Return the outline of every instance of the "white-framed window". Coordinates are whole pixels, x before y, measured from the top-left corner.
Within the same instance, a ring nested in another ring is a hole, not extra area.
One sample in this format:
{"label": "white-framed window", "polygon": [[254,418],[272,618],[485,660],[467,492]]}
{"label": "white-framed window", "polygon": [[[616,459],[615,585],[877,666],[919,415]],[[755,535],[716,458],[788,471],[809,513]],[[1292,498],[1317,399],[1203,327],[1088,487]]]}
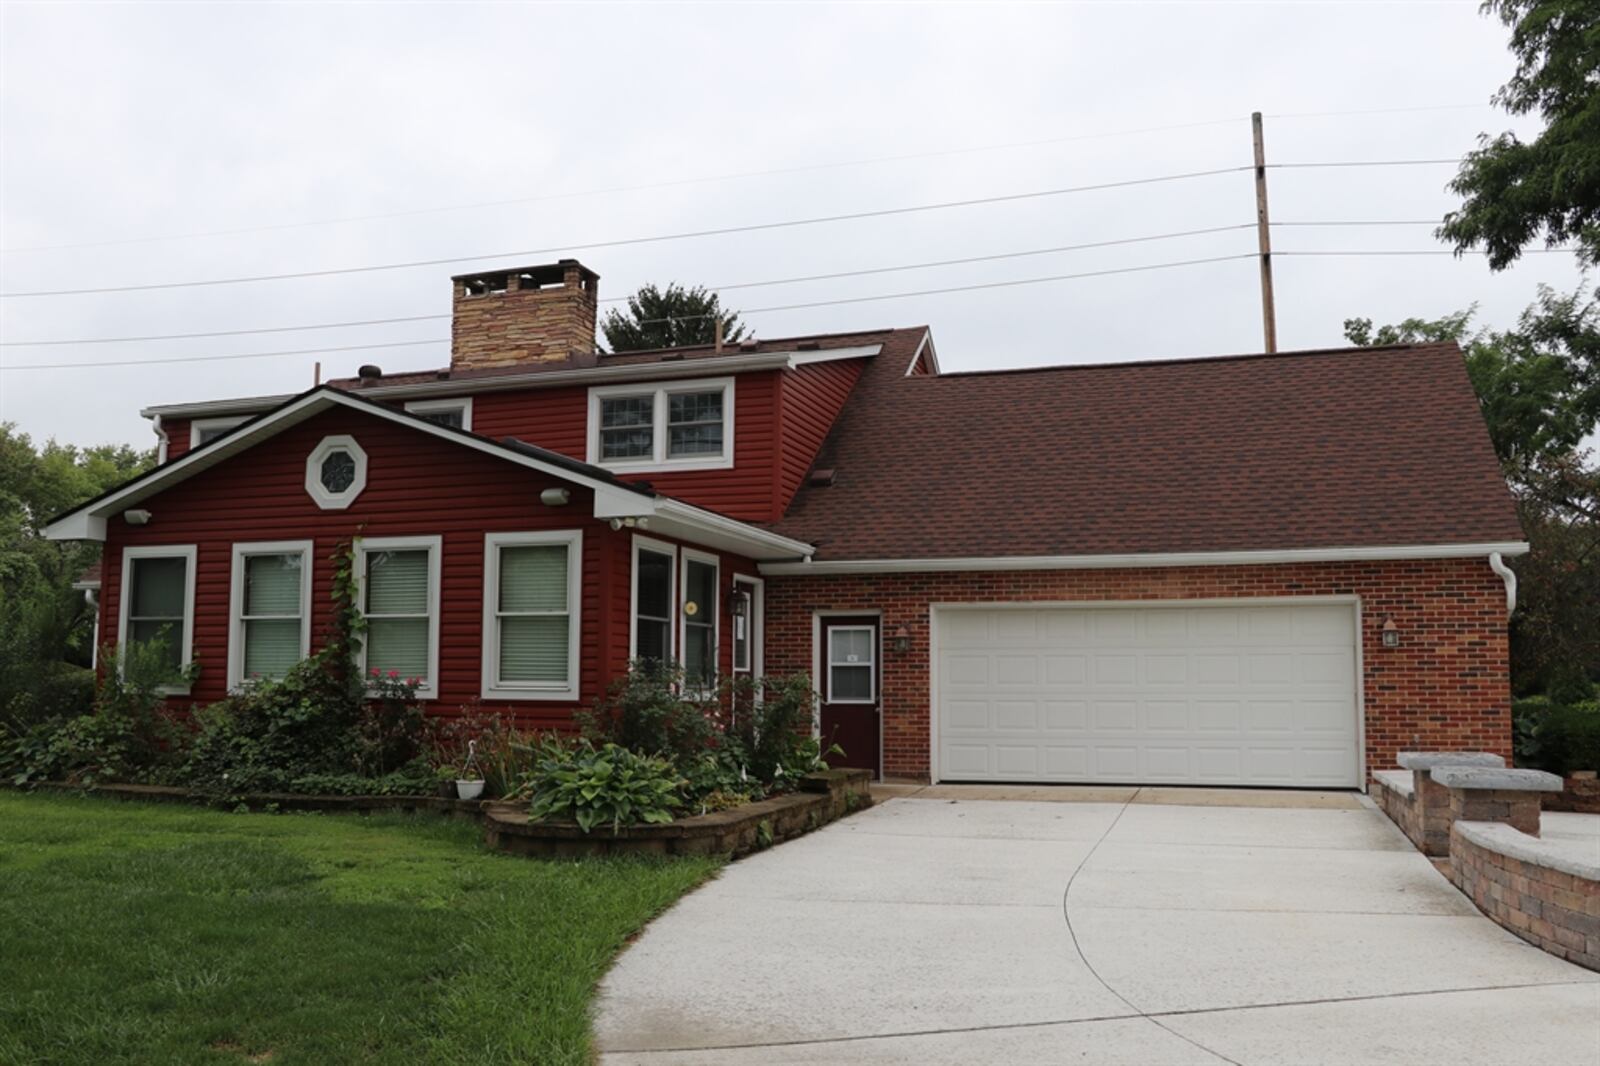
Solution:
{"label": "white-framed window", "polygon": [[674,605],[676,598],[677,548],[671,544],[636,535],[633,540],[630,645],[630,659],[658,663],[675,662]]}
{"label": "white-framed window", "polygon": [[306,490],[322,509],[338,510],[348,508],[365,488],[367,474],[367,455],[353,437],[346,435],[333,435],[324,438],[308,455],[306,465]]}
{"label": "white-framed window", "polygon": [[685,687],[692,692],[708,692],[716,686],[718,675],[719,597],[719,561],[717,556],[685,548],[681,552],[681,603],[679,611],[681,660]]}
{"label": "white-framed window", "polygon": [[733,467],[735,382],[732,377],[648,384],[599,386],[589,389],[588,462],[623,472],[659,469],[723,469]]}
{"label": "white-framed window", "polygon": [[553,531],[520,533],[492,533],[485,536],[483,640],[483,694],[484,698],[574,700],[579,696],[582,577],[582,531]]}
{"label": "white-framed window", "polygon": [[409,413],[443,426],[469,431],[472,429],[472,410],[473,402],[471,396],[451,399],[410,401],[405,404],[405,410]]}
{"label": "white-framed window", "polygon": [[827,693],[826,703],[872,703],[875,699],[876,667],[875,626],[829,626],[828,633]]}
{"label": "white-framed window", "polygon": [[441,536],[363,537],[355,541],[360,608],[366,621],[361,660],[364,675],[373,670],[403,678],[419,678],[418,698],[435,699],[438,694],[440,576],[442,540]]}
{"label": "white-framed window", "polygon": [[247,416],[195,419],[190,424],[189,446],[191,450],[208,443],[249,420]]}
{"label": "white-framed window", "polygon": [[758,677],[763,673],[762,642],[764,583],[761,579],[739,574],[734,574],[730,615],[732,627],[732,667],[735,674],[746,674]]}
{"label": "white-framed window", "polygon": [[312,540],[237,543],[233,546],[229,638],[228,686],[231,691],[254,680],[279,679],[309,654],[314,546]]}
{"label": "white-framed window", "polygon": [[[192,662],[196,558],[196,545],[168,545],[164,546],[130,546],[123,549],[118,638],[123,643],[161,641],[169,664],[175,675]],[[185,694],[190,690],[186,684],[172,684],[160,688],[166,694]]]}

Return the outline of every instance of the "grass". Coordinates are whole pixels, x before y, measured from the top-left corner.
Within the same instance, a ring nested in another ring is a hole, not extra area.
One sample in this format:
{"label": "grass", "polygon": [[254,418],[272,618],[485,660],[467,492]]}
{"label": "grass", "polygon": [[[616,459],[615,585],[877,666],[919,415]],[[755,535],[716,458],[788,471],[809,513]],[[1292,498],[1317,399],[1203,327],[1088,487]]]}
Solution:
{"label": "grass", "polygon": [[0,793],[0,1063],[120,1064],[559,1063],[591,1060],[588,1008],[596,983],[631,933],[715,870],[714,861],[538,861],[486,852],[478,825],[429,816],[238,815],[209,810],[78,797]]}

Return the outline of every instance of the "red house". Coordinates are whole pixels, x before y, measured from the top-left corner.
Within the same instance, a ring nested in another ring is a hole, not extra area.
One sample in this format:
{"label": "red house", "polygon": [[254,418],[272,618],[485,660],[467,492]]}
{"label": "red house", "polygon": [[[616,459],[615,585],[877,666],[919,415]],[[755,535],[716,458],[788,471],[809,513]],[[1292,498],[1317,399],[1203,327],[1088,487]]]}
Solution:
{"label": "red house", "polygon": [[364,374],[302,393],[147,408],[163,448],[161,465],[52,522],[49,537],[103,541],[102,641],[179,634],[173,657],[202,667],[185,700],[211,702],[250,677],[278,675],[307,651],[330,601],[330,555],[345,540],[357,543],[370,666],[424,678],[423,697],[442,715],[474,700],[538,727],[563,727],[638,656],[680,661],[693,685],[731,674],[809,671],[822,697],[817,728],[846,748],[848,763],[909,779],[1356,787],[1404,747],[1510,750],[1507,622],[1516,583],[1504,560],[1527,550],[1457,347],[1447,344],[943,374],[927,327],[614,354],[594,352],[597,276],[570,259],[554,265],[454,278],[452,365],[429,373]]}

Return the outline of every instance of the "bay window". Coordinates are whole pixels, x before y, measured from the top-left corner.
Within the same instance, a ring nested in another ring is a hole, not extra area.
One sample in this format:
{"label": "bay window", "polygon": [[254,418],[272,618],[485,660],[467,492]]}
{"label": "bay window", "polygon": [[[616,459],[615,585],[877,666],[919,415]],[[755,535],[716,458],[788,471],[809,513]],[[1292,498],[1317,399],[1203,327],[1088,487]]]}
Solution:
{"label": "bay window", "polygon": [[483,695],[487,698],[538,699],[578,699],[579,688],[582,533],[577,531],[488,534],[485,539],[485,594],[483,628]]}
{"label": "bay window", "polygon": [[360,607],[366,622],[362,654],[362,669],[421,681],[416,693],[421,699],[438,697],[439,593],[441,537],[433,536],[416,537],[362,538],[357,542]]}
{"label": "bay window", "polygon": [[238,543],[233,547],[228,676],[230,690],[256,679],[279,679],[309,653],[310,627],[308,612],[312,596],[313,543],[309,541]]}

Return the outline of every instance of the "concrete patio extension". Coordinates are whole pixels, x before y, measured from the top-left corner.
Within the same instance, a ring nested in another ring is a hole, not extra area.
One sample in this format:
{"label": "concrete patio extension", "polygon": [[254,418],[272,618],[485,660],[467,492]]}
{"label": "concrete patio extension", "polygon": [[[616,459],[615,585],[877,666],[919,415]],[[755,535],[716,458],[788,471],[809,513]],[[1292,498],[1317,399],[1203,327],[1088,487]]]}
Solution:
{"label": "concrete patio extension", "polygon": [[651,925],[604,979],[595,1028],[607,1066],[754,1063],[1248,1064],[1445,1063],[1600,1063],[1600,976],[1546,955],[1485,919],[1364,798],[1280,793],[1277,806],[1232,806],[1227,793],[1123,790],[1114,796],[1005,800],[993,790],[913,790],[811,835],[732,865]]}

